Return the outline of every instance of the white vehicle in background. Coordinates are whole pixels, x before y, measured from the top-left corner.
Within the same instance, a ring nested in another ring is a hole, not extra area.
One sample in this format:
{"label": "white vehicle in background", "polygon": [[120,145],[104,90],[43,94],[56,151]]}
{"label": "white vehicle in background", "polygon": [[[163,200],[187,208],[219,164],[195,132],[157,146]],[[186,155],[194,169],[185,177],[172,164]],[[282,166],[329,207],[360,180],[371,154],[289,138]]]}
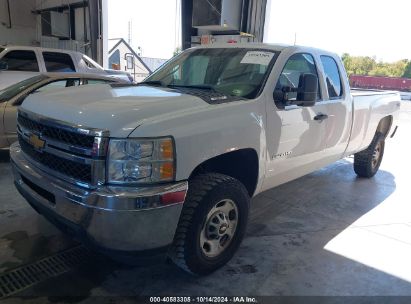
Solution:
{"label": "white vehicle in background", "polygon": [[28,97],[20,108],[18,115],[18,143],[11,145],[10,152],[16,187],[32,206],[49,220],[86,243],[110,255],[123,256],[141,251],[147,256],[152,256],[156,249],[165,253],[181,268],[191,273],[206,274],[218,269],[231,259],[245,234],[251,196],[300,177],[350,155],[354,155],[354,171],[358,176],[370,178],[378,171],[384,152],[385,140],[395,134],[401,99],[397,92],[351,91],[342,62],[337,55],[313,48],[249,43],[232,45],[215,45],[186,50],[168,62],[139,85],[109,85],[62,90],[58,93],[35,94]]}
{"label": "white vehicle in background", "polygon": [[0,46],[0,90],[18,82],[37,75],[41,73],[50,72],[56,73],[60,72],[64,73],[67,72],[99,74],[99,75],[120,78],[129,82],[133,82],[132,76],[128,73],[124,71],[106,70],[97,63],[87,56],[79,52],[66,50],[42,48],[38,47],[12,46]]}
{"label": "white vehicle in background", "polygon": [[0,149],[7,148],[11,144],[17,140],[17,111],[23,102],[25,98],[31,94],[38,94],[44,92],[53,92],[69,87],[75,87],[83,85],[106,84],[121,83],[123,84],[128,83],[121,79],[96,74],[62,73],[44,73],[39,75],[23,80],[0,91],[0,117],[3,117],[0,121]]}

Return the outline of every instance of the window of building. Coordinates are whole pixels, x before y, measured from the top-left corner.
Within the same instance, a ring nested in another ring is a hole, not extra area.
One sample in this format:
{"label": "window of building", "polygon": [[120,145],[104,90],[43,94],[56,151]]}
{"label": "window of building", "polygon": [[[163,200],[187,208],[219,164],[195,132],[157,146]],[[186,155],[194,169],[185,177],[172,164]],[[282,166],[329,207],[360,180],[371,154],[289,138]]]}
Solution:
{"label": "window of building", "polygon": [[115,50],[111,56],[109,58],[109,66],[111,69],[120,70],[120,52],[119,50]]}
{"label": "window of building", "polygon": [[126,55],[126,68],[129,69],[133,69],[134,67],[134,57],[131,55]]}

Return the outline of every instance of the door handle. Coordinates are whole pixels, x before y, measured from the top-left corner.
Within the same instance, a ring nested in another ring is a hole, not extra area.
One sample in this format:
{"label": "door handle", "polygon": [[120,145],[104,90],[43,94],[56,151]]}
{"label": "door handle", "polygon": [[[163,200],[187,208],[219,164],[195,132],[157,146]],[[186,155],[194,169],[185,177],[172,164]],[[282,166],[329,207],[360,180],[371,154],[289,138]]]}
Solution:
{"label": "door handle", "polygon": [[320,121],[322,121],[328,118],[328,115],[324,114],[319,114],[315,116],[314,119],[314,120],[322,122]]}

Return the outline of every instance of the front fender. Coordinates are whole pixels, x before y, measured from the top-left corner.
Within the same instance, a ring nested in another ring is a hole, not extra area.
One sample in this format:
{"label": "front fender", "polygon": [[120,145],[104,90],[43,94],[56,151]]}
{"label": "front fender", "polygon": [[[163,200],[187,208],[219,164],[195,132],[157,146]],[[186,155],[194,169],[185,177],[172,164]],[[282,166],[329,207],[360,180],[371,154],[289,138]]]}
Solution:
{"label": "front fender", "polygon": [[259,182],[265,171],[266,144],[265,127],[264,103],[257,100],[252,100],[248,101],[238,101],[225,104],[213,105],[190,114],[175,115],[172,117],[164,117],[160,120],[153,121],[147,120],[129,136],[134,137],[172,136],[175,140],[177,165],[176,180],[187,180],[196,167],[207,160],[225,153],[248,148],[254,149],[259,157]]}

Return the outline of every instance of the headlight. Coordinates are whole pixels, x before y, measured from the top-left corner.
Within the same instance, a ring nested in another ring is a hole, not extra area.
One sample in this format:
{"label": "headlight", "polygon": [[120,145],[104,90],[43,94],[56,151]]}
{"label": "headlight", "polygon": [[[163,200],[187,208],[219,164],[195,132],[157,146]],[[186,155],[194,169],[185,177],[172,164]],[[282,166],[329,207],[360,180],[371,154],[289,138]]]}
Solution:
{"label": "headlight", "polygon": [[111,139],[109,144],[108,163],[108,183],[126,184],[149,183],[173,181],[175,172],[174,163],[174,145],[172,137],[149,139]]}

